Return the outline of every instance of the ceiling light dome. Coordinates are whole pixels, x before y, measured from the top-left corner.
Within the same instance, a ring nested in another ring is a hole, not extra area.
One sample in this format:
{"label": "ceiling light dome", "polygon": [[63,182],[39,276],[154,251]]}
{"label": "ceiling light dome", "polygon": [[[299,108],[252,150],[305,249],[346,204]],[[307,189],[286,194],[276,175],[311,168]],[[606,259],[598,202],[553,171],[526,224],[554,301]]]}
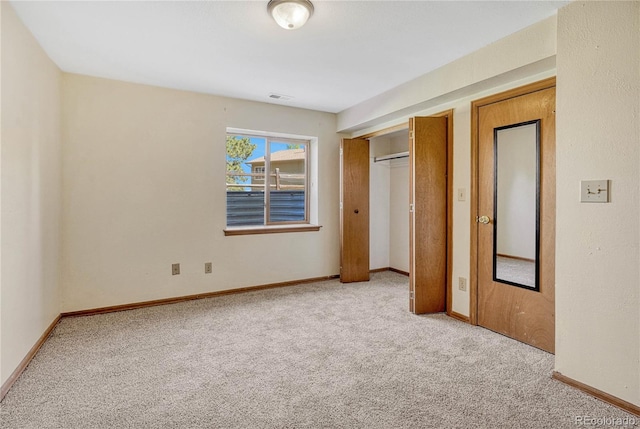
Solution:
{"label": "ceiling light dome", "polygon": [[302,27],[312,15],[314,10],[312,3],[308,0],[270,0],[267,7],[269,12],[277,23],[283,28],[290,30],[296,29]]}

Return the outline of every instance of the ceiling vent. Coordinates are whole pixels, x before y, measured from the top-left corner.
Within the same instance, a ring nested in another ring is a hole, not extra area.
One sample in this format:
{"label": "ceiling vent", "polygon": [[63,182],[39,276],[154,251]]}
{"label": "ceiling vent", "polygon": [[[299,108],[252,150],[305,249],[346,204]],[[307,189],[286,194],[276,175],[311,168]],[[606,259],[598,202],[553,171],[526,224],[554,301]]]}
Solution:
{"label": "ceiling vent", "polygon": [[282,101],[291,100],[293,97],[285,95],[273,93],[269,93],[269,98]]}

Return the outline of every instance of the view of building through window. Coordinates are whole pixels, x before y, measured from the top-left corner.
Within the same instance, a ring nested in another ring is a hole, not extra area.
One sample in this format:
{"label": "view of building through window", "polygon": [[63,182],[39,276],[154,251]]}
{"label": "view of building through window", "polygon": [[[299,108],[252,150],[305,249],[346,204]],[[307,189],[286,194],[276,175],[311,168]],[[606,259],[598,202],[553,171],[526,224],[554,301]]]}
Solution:
{"label": "view of building through window", "polygon": [[227,226],[238,226],[261,225],[289,223],[308,223],[307,197],[309,141],[259,136],[249,136],[228,134],[226,140]]}

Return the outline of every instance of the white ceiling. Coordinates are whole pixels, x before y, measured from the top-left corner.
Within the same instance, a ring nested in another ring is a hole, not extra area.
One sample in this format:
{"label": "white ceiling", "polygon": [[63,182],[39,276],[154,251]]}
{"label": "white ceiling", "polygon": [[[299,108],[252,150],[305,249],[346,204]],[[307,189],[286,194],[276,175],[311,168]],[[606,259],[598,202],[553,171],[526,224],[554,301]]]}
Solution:
{"label": "white ceiling", "polygon": [[[315,13],[302,29],[291,31],[280,28],[266,12],[267,1],[237,1],[190,1],[48,2],[12,1],[14,8],[51,58],[63,71],[244,99],[268,102],[330,112],[338,112],[428,72],[556,13],[567,1],[314,1]],[[291,96],[289,101],[274,101],[269,98],[270,92]]]}

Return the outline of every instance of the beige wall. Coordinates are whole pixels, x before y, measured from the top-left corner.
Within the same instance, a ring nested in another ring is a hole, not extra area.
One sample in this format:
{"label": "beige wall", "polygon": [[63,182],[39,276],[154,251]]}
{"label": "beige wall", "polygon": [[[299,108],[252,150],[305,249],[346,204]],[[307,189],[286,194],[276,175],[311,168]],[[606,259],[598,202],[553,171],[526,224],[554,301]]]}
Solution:
{"label": "beige wall", "polygon": [[[391,191],[390,200],[390,236],[389,263],[390,267],[409,273],[409,167],[408,158],[402,158],[390,161],[390,187]],[[390,139],[390,153],[408,152],[409,148],[409,135],[408,130]]]}
{"label": "beige wall", "polygon": [[0,332],[1,346],[0,384],[5,382],[60,311],[59,253],[60,238],[61,155],[60,128],[61,72],[50,60],[18,18],[8,1],[0,3],[1,17],[1,54],[2,76],[0,168],[1,186],[1,245]]}
{"label": "beige wall", "polygon": [[[557,284],[556,369],[565,375],[640,406],[640,186],[640,2],[574,2],[558,13],[557,100],[557,191],[556,280]],[[579,181],[587,179],[611,179],[611,202],[606,204],[579,204]]]}
{"label": "beige wall", "polygon": [[[62,275],[64,287],[63,312],[337,274],[339,270],[339,139],[336,133],[335,115],[260,103],[244,101],[64,73],[63,134],[63,254]],[[318,180],[311,183],[311,193],[318,192],[318,219],[322,230],[314,232],[224,237],[223,230],[226,225],[225,172],[225,139],[227,127],[318,137],[317,152]],[[171,263],[181,263],[181,275],[171,276]],[[204,274],[204,262],[213,261],[213,274]]]}
{"label": "beige wall", "polygon": [[369,173],[370,202],[370,230],[369,235],[370,257],[370,269],[388,268],[390,265],[389,259],[390,237],[390,220],[389,216],[390,202],[390,165],[388,161],[382,162],[374,162],[375,157],[389,154],[390,142],[388,138],[384,137],[375,138],[370,140],[369,163],[370,175]]}

